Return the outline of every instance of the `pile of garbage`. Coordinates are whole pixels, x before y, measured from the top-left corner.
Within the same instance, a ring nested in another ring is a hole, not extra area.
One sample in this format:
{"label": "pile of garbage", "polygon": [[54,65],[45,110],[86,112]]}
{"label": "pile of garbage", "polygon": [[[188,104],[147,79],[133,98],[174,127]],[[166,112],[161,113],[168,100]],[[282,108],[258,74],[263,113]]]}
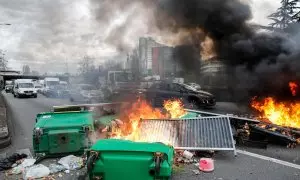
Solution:
{"label": "pile of garbage", "polygon": [[62,177],[61,171],[68,174],[71,171],[80,169],[85,166],[84,165],[84,160],[82,157],[78,157],[73,155],[69,155],[60,159],[55,163],[53,163],[48,166],[41,164],[36,164],[37,160],[33,158],[23,154],[14,154],[11,156],[0,160],[0,171],[2,171],[7,170],[5,174],[6,176],[17,175],[21,175],[23,179],[28,180],[41,178],[48,177],[47,179],[55,179],[53,175],[57,175],[60,177]]}
{"label": "pile of garbage", "polygon": [[211,158],[214,154],[214,152],[206,152],[202,151],[192,152],[185,150],[178,150],[175,152],[174,163],[175,168],[181,166],[179,165],[188,164],[193,164],[198,168],[192,171],[195,175],[199,175],[201,172],[199,171],[206,172],[212,172],[214,169],[214,160]]}

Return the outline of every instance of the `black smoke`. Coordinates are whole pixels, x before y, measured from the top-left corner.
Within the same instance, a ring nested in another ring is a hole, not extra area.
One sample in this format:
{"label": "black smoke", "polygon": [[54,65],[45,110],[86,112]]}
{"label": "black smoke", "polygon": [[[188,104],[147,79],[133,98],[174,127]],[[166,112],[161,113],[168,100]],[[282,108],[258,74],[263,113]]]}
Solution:
{"label": "black smoke", "polygon": [[[174,22],[171,27],[173,31],[180,28],[184,28],[188,29],[199,28],[203,29],[205,34],[210,36],[214,40],[218,57],[228,66],[231,71],[231,89],[240,89],[240,93],[235,96],[241,95],[247,98],[254,96],[274,96],[280,98],[293,98],[289,90],[288,81],[300,81],[300,70],[300,56],[296,41],[292,39],[299,32],[294,30],[299,28],[295,27],[293,32],[288,34],[284,33],[266,32],[259,32],[246,22],[251,19],[252,15],[250,6],[238,0],[161,0],[159,7]],[[201,68],[192,64],[185,70],[197,72]],[[190,63],[187,61],[189,53],[184,53],[181,60],[182,64]],[[167,28],[168,24],[160,20],[158,26],[162,28]]]}
{"label": "black smoke", "polygon": [[[193,48],[187,50],[185,45],[183,48],[175,48],[175,52],[176,60],[180,62],[185,72],[189,74],[193,72],[197,79],[201,66],[195,54],[199,53],[199,45],[206,35],[212,38],[214,42],[217,55],[220,60],[229,67],[227,70],[230,75],[230,88],[234,95],[248,98],[255,95],[262,96],[291,97],[288,88],[288,82],[292,80],[300,82],[300,62],[299,47],[300,37],[298,33],[300,28],[297,25],[290,29],[290,33],[263,32],[259,32],[247,22],[252,19],[252,13],[249,4],[241,0],[122,0],[117,0],[112,2],[107,0],[100,1],[90,0],[93,5],[97,20],[103,27],[107,26],[112,19],[118,13],[133,9],[134,13],[127,17],[124,23],[110,32],[106,40],[122,49],[126,49],[128,42],[128,34],[139,26],[132,27],[132,21],[137,17],[142,17],[141,13],[149,17],[142,20],[148,19],[148,32],[154,29],[176,33],[183,29],[191,32],[188,39],[192,39],[188,45]],[[202,29],[201,33],[195,29]],[[238,89],[238,93],[233,91]]]}

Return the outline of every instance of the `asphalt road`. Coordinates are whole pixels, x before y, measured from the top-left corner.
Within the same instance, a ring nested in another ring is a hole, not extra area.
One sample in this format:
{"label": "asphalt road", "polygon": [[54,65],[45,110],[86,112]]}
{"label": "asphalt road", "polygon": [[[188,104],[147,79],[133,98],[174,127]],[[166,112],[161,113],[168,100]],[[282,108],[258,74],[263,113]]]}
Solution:
{"label": "asphalt road", "polygon": [[[225,153],[219,153],[214,157],[215,163],[215,171],[211,173],[200,173],[199,175],[195,175],[193,171],[198,168],[194,165],[187,165],[183,168],[175,172],[174,173],[173,179],[177,180],[182,179],[190,180],[199,179],[206,179],[208,180],[213,179],[222,180],[245,179],[249,180],[266,179],[300,179],[300,168],[295,167],[291,167],[285,163],[274,161],[271,159],[264,159],[260,157],[254,157],[239,153],[237,157],[234,157],[232,152],[227,152]],[[47,98],[41,95],[36,99],[32,98],[28,99],[29,98],[16,99],[10,94],[4,94],[5,99],[6,98],[9,108],[8,116],[10,124],[10,130],[12,134],[12,145],[6,149],[0,150],[0,153],[5,153],[10,154],[19,149],[25,149],[27,148],[32,149],[32,144],[31,140],[32,136],[32,131],[35,121],[36,114],[41,112],[48,111],[55,105],[62,105],[71,104],[68,100]],[[238,148],[251,152],[286,161],[291,163],[300,164],[300,153],[299,148],[295,149],[287,149],[283,147],[271,146],[266,150],[250,148]],[[241,111],[240,107],[232,103],[218,103],[215,109],[209,111],[224,113],[233,113]],[[77,179],[75,174],[74,176],[69,174],[57,179]],[[0,175],[0,179],[4,177]],[[9,179],[8,177],[3,179]]]}
{"label": "asphalt road", "polygon": [[28,148],[32,148],[32,133],[33,127],[35,123],[35,118],[37,114],[41,112],[50,111],[52,106],[59,105],[69,104],[70,102],[64,99],[51,99],[41,95],[38,95],[38,98],[14,98],[11,93],[3,93],[7,103],[8,107],[8,118],[10,130],[12,137],[12,146],[9,147],[10,151],[13,151],[19,149]]}

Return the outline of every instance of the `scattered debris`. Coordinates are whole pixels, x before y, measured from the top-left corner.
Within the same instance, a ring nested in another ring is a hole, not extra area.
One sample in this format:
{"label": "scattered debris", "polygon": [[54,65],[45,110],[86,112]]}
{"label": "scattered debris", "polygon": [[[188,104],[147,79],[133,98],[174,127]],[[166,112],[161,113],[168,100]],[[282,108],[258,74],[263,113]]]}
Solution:
{"label": "scattered debris", "polygon": [[183,157],[189,160],[191,160],[193,158],[194,154],[186,150],[183,152]]}
{"label": "scattered debris", "polygon": [[50,172],[49,168],[41,164],[37,164],[39,165],[30,166],[32,167],[25,168],[25,170],[23,174],[23,178],[26,180],[33,179],[42,178],[47,176],[51,173]]}
{"label": "scattered debris", "polygon": [[34,165],[34,164],[36,160],[34,159],[24,159],[21,164],[18,165],[12,168],[8,173],[9,174],[21,174],[23,170],[27,167],[31,167],[30,166]]}
{"label": "scattered debris", "polygon": [[200,171],[198,170],[191,170],[193,171],[195,175],[199,175],[200,173]]}
{"label": "scattered debris", "polygon": [[199,162],[199,169],[204,172],[210,172],[214,170],[214,163],[213,159],[209,158],[201,158]]}
{"label": "scattered debris", "polygon": [[52,174],[66,170],[66,167],[62,165],[58,164],[51,164],[49,165],[50,173],[51,174]]}
{"label": "scattered debris", "polygon": [[64,172],[68,174],[69,172],[70,174],[70,170],[65,170]]}
{"label": "scattered debris", "polygon": [[29,167],[33,165],[35,165],[33,164],[37,161],[34,159],[24,159],[24,160],[20,165],[25,168],[28,167]]}
{"label": "scattered debris", "polygon": [[62,174],[60,173],[57,175],[60,177],[62,177]]}
{"label": "scattered debris", "polygon": [[14,164],[19,160],[27,157],[27,155],[26,154],[22,154],[14,153],[14,154],[6,158],[0,160],[0,171],[11,169]]}
{"label": "scattered debris", "polygon": [[33,157],[29,148],[25,148],[27,149],[22,149],[16,150],[16,153],[21,154],[26,154],[27,156],[27,158],[31,158],[32,160]]}
{"label": "scattered debris", "polygon": [[70,155],[65,157],[64,157],[59,160],[58,163],[64,166],[66,169],[71,170],[79,169],[79,168],[83,167],[84,163],[83,165],[83,158],[74,156],[75,155]]}

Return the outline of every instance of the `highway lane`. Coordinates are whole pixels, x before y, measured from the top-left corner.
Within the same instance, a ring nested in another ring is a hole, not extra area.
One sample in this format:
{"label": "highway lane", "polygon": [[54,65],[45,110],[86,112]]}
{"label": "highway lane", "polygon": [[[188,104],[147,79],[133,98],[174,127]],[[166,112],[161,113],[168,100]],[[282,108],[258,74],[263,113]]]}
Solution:
{"label": "highway lane", "polygon": [[32,130],[35,122],[35,118],[37,114],[41,112],[50,111],[52,106],[57,105],[61,105],[70,104],[69,100],[61,99],[51,99],[46,97],[42,95],[38,95],[38,98],[14,98],[12,94],[8,93],[3,93],[4,97],[6,100],[8,107],[8,119],[11,133],[12,137],[12,144],[8,149],[12,151],[19,149],[28,148],[32,148]]}
{"label": "highway lane", "polygon": [[[203,179],[246,179],[300,179],[300,169],[295,168],[265,160],[259,158],[255,158],[244,154],[239,154],[238,157],[234,157],[232,152],[228,153],[220,153],[215,156],[215,164],[216,170],[212,173],[201,173],[200,175],[196,175],[191,171],[197,169],[195,165],[186,166],[180,171],[175,173],[173,179],[185,179],[189,180],[202,178]],[[4,93],[10,112],[8,112],[12,136],[12,145],[8,148],[0,151],[0,153],[5,152],[9,154],[19,149],[30,148],[32,151],[32,131],[35,121],[35,117],[37,113],[48,111],[55,105],[61,105],[72,104],[68,100],[60,99],[53,99],[47,98],[41,95],[36,99],[32,98],[26,98],[18,99],[9,94]],[[282,153],[278,152],[277,149],[269,148],[269,150],[260,150],[248,148],[243,148],[246,150],[257,153],[291,162],[292,163],[298,163],[299,152],[296,148],[292,150],[281,148]],[[238,111],[238,107],[231,103],[219,103],[215,109],[211,110],[215,112],[225,112],[232,113]],[[74,179],[74,176],[64,176],[61,178],[56,179]]]}

